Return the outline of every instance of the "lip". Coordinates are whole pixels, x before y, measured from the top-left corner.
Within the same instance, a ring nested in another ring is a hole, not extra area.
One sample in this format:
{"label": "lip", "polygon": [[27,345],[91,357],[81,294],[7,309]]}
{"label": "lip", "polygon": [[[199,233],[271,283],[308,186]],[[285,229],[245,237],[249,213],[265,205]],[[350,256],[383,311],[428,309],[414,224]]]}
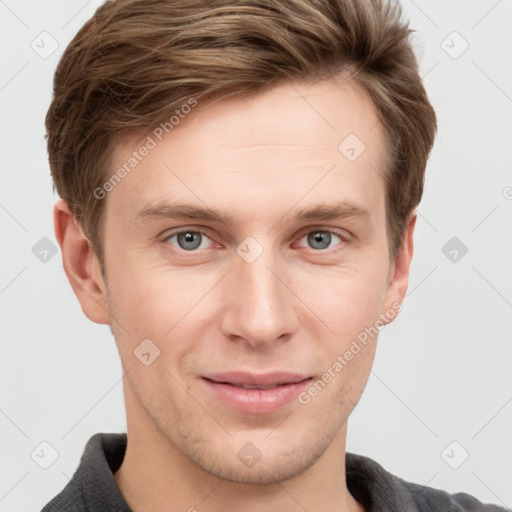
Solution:
{"label": "lip", "polygon": [[[201,378],[213,395],[227,405],[242,412],[254,414],[264,414],[277,411],[295,399],[298,395],[311,381],[312,377],[299,374],[279,371],[263,374],[258,374],[243,372],[230,372],[206,375]],[[245,388],[240,386],[258,386],[252,389]]]}

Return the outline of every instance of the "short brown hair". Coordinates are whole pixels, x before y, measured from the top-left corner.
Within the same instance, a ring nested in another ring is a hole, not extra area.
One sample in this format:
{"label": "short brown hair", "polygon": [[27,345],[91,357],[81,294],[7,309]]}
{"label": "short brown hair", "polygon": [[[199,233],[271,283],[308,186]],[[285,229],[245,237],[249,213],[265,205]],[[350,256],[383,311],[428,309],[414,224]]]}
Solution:
{"label": "short brown hair", "polygon": [[386,225],[391,257],[399,252],[406,219],[421,200],[426,164],[436,133],[436,116],[424,89],[409,38],[412,31],[402,17],[400,6],[380,0],[118,0],[106,2],[80,30],[66,49],[55,73],[54,96],[46,117],[47,138],[50,167],[57,192],[68,204],[101,262],[103,258],[104,201],[95,197],[92,191],[102,186],[111,172],[110,158],[117,136],[127,130],[155,126],[192,97],[198,101],[212,97],[254,94],[280,81],[318,81],[347,73],[369,93],[375,105],[388,140],[390,165],[386,172]]}

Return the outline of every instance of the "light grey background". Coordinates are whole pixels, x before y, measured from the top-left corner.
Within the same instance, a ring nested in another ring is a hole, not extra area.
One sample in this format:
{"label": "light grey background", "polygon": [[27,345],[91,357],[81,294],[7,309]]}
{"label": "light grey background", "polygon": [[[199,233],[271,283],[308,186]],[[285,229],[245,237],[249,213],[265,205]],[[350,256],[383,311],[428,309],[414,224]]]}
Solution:
{"label": "light grey background", "polygon": [[[374,369],[365,392],[349,423],[348,450],[373,457],[388,470],[407,480],[453,492],[466,491],[484,501],[512,505],[512,270],[512,88],[511,1],[447,1],[407,0],[402,3],[413,28],[425,84],[439,118],[439,132],[427,172],[425,194],[419,210],[410,288],[400,318],[381,332]],[[93,324],[83,315],[62,269],[60,252],[53,257],[37,244],[44,236],[55,244],[52,222],[53,195],[44,139],[44,117],[50,101],[52,76],[64,47],[99,4],[99,0],[43,1],[0,0],[1,76],[1,162],[0,217],[2,233],[2,257],[0,287],[2,333],[0,419],[1,432],[0,507],[1,511],[36,511],[62,489],[75,470],[86,442],[95,432],[125,432],[120,363],[109,327]],[[453,247],[441,250],[452,237],[457,237],[469,251],[453,263]],[[51,463],[52,451],[40,442],[47,441],[59,454],[48,470],[38,465]],[[454,470],[463,459],[466,450],[470,457]],[[48,56],[54,44],[59,48]]]}

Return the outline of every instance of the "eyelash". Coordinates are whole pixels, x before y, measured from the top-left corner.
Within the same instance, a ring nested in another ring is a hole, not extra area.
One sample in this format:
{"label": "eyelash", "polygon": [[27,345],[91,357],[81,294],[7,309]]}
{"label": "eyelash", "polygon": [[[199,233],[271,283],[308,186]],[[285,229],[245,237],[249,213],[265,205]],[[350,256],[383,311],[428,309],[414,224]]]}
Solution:
{"label": "eyelash", "polygon": [[[330,228],[317,228],[309,231],[301,235],[299,239],[301,239],[310,234],[317,232],[328,233],[336,235],[341,241],[338,245],[340,246],[345,244],[347,241],[347,236],[343,233],[337,230]],[[214,242],[208,234],[204,231],[200,229],[181,229],[178,231],[173,232],[165,236],[163,242],[168,243],[170,239],[184,233],[197,233],[207,238],[211,241]],[[324,249],[316,249],[309,247],[309,249],[317,253],[331,253],[336,250],[336,248]],[[193,254],[200,251],[197,249],[187,251],[178,247],[172,247],[180,252]]]}

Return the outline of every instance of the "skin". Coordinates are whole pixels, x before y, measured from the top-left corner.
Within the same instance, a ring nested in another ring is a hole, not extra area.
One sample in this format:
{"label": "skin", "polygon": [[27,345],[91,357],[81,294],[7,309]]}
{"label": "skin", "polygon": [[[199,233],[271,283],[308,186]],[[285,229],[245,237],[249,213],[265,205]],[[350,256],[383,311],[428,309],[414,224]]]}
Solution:
{"label": "skin", "polygon": [[[273,413],[257,415],[240,412],[215,399],[200,377],[206,373],[237,370],[259,373],[281,370],[303,373],[319,379],[362,331],[384,316],[404,298],[408,286],[416,213],[408,219],[401,250],[395,260],[390,259],[385,224],[385,191],[383,178],[388,147],[372,101],[358,85],[337,79],[314,84],[280,84],[252,97],[226,99],[212,105],[198,106],[106,196],[105,274],[64,201],[55,205],[55,227],[67,275],[84,312],[91,321],[111,325],[123,365],[128,438],[127,454],[115,480],[133,511],[254,511],[258,510],[361,511],[365,509],[350,495],[345,482],[346,421],[363,392],[375,356],[376,336],[306,406],[295,400]],[[233,216],[232,226],[198,219],[136,218],[143,209],[165,202],[187,204],[221,210]],[[296,211],[341,201],[367,209],[368,215],[295,222]],[[114,155],[113,172],[142,144],[142,132],[122,137]],[[366,150],[352,163],[337,148],[347,134],[356,134],[365,144]],[[160,356],[147,367],[133,354],[137,346],[148,337],[160,349]],[[174,234],[180,229],[205,231],[200,247],[188,251]],[[235,250],[250,235],[264,250],[252,263],[247,263]],[[255,466],[245,468],[236,454],[249,441],[263,454]],[[319,249],[307,234],[335,230],[327,248]]]}

